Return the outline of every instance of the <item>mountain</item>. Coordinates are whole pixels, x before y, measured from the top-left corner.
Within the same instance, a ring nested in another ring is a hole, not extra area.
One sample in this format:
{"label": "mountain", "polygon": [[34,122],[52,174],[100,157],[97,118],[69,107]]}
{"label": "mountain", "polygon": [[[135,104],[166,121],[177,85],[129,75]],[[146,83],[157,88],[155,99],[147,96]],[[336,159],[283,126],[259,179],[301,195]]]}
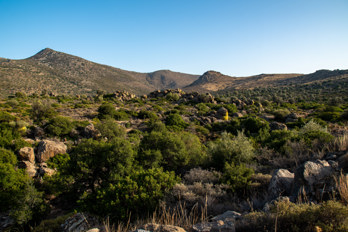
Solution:
{"label": "mountain", "polygon": [[21,91],[28,94],[39,93],[43,90],[57,94],[94,94],[98,89],[110,93],[117,91],[126,91],[139,95],[146,94],[157,89],[180,88],[187,92],[197,91],[200,92],[206,92],[227,91],[235,89],[252,89],[258,87],[276,87],[283,86],[317,84],[331,82],[348,82],[348,70],[319,70],[311,74],[263,74],[245,77],[232,77],[216,71],[207,71],[201,76],[175,72],[168,70],[161,70],[149,73],[143,73],[128,71],[113,67],[92,62],[79,57],[56,51],[46,48],[29,58],[20,60],[15,60],[0,58],[0,95],[5,96]]}
{"label": "mountain", "polygon": [[90,94],[94,93],[98,90],[103,90],[107,92],[113,92],[117,90],[124,90],[136,94],[145,94],[158,89],[177,88],[181,88],[191,83],[196,80],[199,76],[164,70],[148,73],[141,73],[128,71],[105,65],[98,64],[79,57],[56,51],[46,48],[29,58],[20,60],[13,60],[0,58],[0,90],[2,95],[12,94],[19,91],[25,92],[29,94],[36,92],[40,92],[43,90],[59,94]]}
{"label": "mountain", "polygon": [[224,75],[218,72],[213,71],[209,71],[205,73],[201,76],[195,81],[191,84],[183,88],[186,91],[211,92],[221,91],[225,91],[237,89],[252,89],[258,87],[278,87],[296,85],[301,85],[320,84],[333,82],[338,84],[339,83],[348,83],[348,70],[319,70],[315,72],[310,74],[262,74],[253,76],[243,77],[233,77]]}

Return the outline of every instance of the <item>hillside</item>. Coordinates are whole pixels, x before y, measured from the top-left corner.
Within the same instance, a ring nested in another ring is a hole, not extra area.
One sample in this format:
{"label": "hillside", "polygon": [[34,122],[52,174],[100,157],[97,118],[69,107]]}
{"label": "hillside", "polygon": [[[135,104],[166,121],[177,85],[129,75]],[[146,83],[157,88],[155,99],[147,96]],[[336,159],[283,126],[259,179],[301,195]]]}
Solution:
{"label": "hillside", "polygon": [[334,83],[338,82],[343,83],[347,82],[348,74],[348,70],[320,70],[310,74],[263,74],[245,77],[232,77],[216,71],[207,71],[201,76],[163,70],[147,73],[134,72],[95,63],[79,57],[59,52],[46,48],[33,56],[26,59],[19,60],[15,60],[0,58],[0,94],[4,97],[19,91],[27,94],[40,93],[44,90],[56,94],[95,94],[98,89],[110,93],[117,91],[126,91],[138,95],[147,94],[155,90],[172,89],[180,88],[187,92],[197,91],[198,92],[225,92],[238,89],[247,89],[277,87],[292,86],[305,86],[311,84]]}
{"label": "hillside", "polygon": [[30,94],[36,92],[40,92],[43,90],[59,94],[91,94],[98,90],[103,90],[107,92],[113,92],[117,90],[123,90],[138,94],[144,94],[157,89],[176,88],[181,88],[191,83],[196,80],[198,76],[169,71],[170,70],[162,70],[151,73],[137,73],[99,64],[74,56],[46,48],[30,58],[20,60],[0,59],[0,90],[2,95],[12,94],[18,91],[22,91]]}

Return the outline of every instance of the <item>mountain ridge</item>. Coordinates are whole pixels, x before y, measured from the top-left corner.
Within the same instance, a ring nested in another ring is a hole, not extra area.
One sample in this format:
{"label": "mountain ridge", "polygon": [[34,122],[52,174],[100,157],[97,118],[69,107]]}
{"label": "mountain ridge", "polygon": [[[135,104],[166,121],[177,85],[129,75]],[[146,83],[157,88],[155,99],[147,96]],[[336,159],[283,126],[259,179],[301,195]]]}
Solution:
{"label": "mountain ridge", "polygon": [[310,74],[262,74],[245,77],[234,77],[223,74],[217,71],[210,70],[201,75],[196,75],[170,71],[171,70],[159,70],[148,73],[143,73],[124,70],[110,66],[89,61],[80,57],[57,51],[46,47],[34,55],[25,59],[16,60],[12,59],[0,58],[0,95],[7,96],[19,92],[23,92],[27,94],[40,94],[43,90],[55,94],[85,94],[90,95],[94,94],[99,90],[111,93],[117,91],[127,91],[134,94],[139,95],[147,94],[155,90],[172,89],[180,88],[187,92],[197,91],[198,92],[209,92],[226,91],[236,89],[252,89],[258,87],[274,87],[294,85],[305,85],[311,83],[319,83],[332,80],[348,81],[348,70],[319,70]]}

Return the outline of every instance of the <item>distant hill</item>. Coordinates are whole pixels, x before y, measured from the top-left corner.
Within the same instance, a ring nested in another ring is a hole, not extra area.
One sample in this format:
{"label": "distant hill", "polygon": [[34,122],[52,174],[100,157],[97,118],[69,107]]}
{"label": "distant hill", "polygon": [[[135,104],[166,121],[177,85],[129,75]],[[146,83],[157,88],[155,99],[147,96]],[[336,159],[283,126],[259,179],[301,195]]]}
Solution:
{"label": "distant hill", "polygon": [[35,55],[26,59],[18,60],[0,59],[0,90],[2,95],[6,95],[21,91],[28,93],[40,92],[43,90],[59,94],[90,94],[94,93],[98,90],[103,90],[107,92],[113,92],[117,90],[123,90],[138,94],[145,94],[158,89],[177,88],[181,88],[195,81],[199,77],[196,75],[185,74],[166,70],[162,70],[151,73],[141,73],[133,72],[95,63],[75,56],[56,51],[46,48]]}
{"label": "distant hill", "polygon": [[294,85],[306,85],[314,83],[319,83],[331,81],[347,82],[348,78],[348,70],[320,70],[310,74],[263,74],[246,77],[234,77],[228,76],[216,71],[207,71],[201,76],[175,72],[168,70],[161,70],[150,73],[143,73],[128,71],[113,67],[92,62],[79,57],[56,51],[46,48],[29,58],[20,60],[15,60],[0,58],[0,95],[5,96],[21,91],[28,94],[39,93],[43,90],[57,94],[95,94],[98,89],[110,93],[120,90],[139,95],[146,94],[155,90],[172,88],[170,89],[180,88],[187,92],[197,91],[200,92],[208,92],[227,91],[233,89],[252,89],[258,87],[274,87]]}

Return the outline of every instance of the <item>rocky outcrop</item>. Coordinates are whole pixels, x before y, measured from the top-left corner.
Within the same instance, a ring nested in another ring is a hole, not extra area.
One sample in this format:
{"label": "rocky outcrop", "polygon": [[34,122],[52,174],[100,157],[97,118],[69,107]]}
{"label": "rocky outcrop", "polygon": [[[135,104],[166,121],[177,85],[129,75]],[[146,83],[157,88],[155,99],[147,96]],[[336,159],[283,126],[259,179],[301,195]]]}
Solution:
{"label": "rocky outcrop", "polygon": [[271,131],[276,130],[287,130],[287,128],[286,124],[278,122],[274,122],[276,121],[270,123],[270,127]]}
{"label": "rocky outcrop", "polygon": [[271,179],[268,190],[269,193],[271,198],[277,197],[281,195],[286,196],[290,194],[291,192],[292,186],[294,179],[294,174],[289,171],[285,169],[279,169],[274,172],[274,173]]}
{"label": "rocky outcrop", "polygon": [[20,160],[27,161],[32,162],[30,163],[35,163],[35,158],[34,149],[31,147],[24,147],[19,150],[19,154]]}
{"label": "rocky outcrop", "polygon": [[81,135],[85,138],[96,138],[100,136],[100,132],[95,128],[94,123],[93,125],[92,123],[88,125],[84,128],[83,129],[81,133]]}
{"label": "rocky outcrop", "polygon": [[49,158],[53,157],[58,154],[63,154],[67,152],[67,146],[63,143],[61,142],[57,142],[49,140],[44,140],[40,142],[38,146],[38,150],[36,156],[37,162],[42,163],[40,162],[45,162],[50,159]]}
{"label": "rocky outcrop", "polygon": [[216,117],[219,119],[225,119],[226,115],[228,115],[228,110],[226,108],[222,107],[217,111]]}
{"label": "rocky outcrop", "polygon": [[333,176],[335,173],[335,169],[327,161],[323,160],[317,160],[314,162],[308,161],[303,164],[297,169],[295,173],[294,182],[293,195],[295,196],[306,193],[307,197],[311,197],[319,199],[326,193],[332,190],[334,184],[334,180]]}
{"label": "rocky outcrop", "polygon": [[83,232],[92,230],[97,231],[99,231],[99,228],[102,228],[101,223],[95,218],[90,215],[82,213],[78,213],[74,215],[65,220],[65,221],[61,226],[61,231],[64,232]]}
{"label": "rocky outcrop", "polygon": [[112,98],[113,97],[120,101],[127,101],[132,99],[136,97],[135,95],[130,93],[126,91],[116,91],[112,94]]}
{"label": "rocky outcrop", "polygon": [[146,224],[139,229],[138,229],[133,232],[186,232],[183,228],[171,225],[162,225],[153,223],[150,223]]}
{"label": "rocky outcrop", "polygon": [[18,165],[19,168],[25,169],[25,170],[29,177],[36,177],[37,175],[37,168],[34,164],[29,161],[21,161]]}
{"label": "rocky outcrop", "polygon": [[234,232],[235,230],[235,220],[240,217],[241,217],[241,214],[237,212],[233,211],[226,211],[226,212],[222,214],[212,218],[210,222],[204,222],[193,225],[192,230],[192,231],[197,232]]}
{"label": "rocky outcrop", "polygon": [[56,170],[49,168],[48,168],[47,164],[43,162],[44,163],[40,163],[39,166],[38,172],[40,176],[45,176],[43,175],[51,176],[56,173]]}

